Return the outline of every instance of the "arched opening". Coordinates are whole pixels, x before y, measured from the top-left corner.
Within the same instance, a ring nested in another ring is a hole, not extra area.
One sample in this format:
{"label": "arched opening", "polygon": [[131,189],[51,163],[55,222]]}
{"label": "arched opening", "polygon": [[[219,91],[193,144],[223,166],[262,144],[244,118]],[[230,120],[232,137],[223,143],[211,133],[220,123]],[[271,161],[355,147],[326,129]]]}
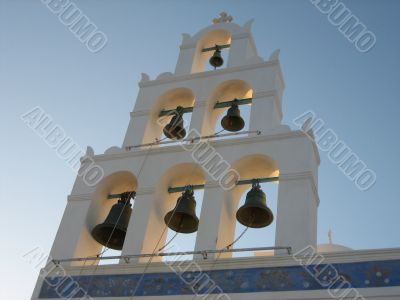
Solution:
{"label": "arched opening", "polygon": [[[162,94],[157,100],[151,110],[150,114],[149,123],[147,124],[144,136],[143,143],[151,143],[157,140],[167,140],[163,133],[163,129],[171,120],[173,115],[170,112],[168,115],[159,117],[162,111],[168,111],[175,110],[178,106],[187,107],[193,107],[195,102],[195,98],[193,93],[190,89],[186,88],[175,88],[177,89],[170,90]],[[188,130],[191,120],[192,113],[183,113],[184,127]]]}
{"label": "arched opening", "polygon": [[[252,98],[253,94],[253,90],[247,82],[235,79],[223,82],[216,87],[211,94],[208,100],[207,99],[206,111],[203,122],[202,131],[202,135],[209,135],[223,130],[221,123],[222,118],[225,116],[229,107],[215,108],[216,102],[224,102],[231,101],[235,99],[245,99]],[[250,117],[251,105],[239,105],[240,114],[245,122],[244,128],[240,131],[244,131],[248,130]],[[223,133],[229,133],[227,130]]]}
{"label": "arched opening", "polygon": [[[120,201],[117,196],[113,199],[109,199],[109,195],[117,195],[130,191],[137,191],[137,179],[135,175],[128,171],[120,171],[111,174],[104,178],[98,185],[94,194],[87,217],[87,227],[92,237],[94,247],[92,247],[92,255],[111,256],[117,256],[121,255],[121,250],[115,250],[110,247],[111,239],[117,227],[115,226],[110,226],[110,230],[105,230],[103,234],[109,235],[109,238],[106,238],[107,242],[102,244],[95,239],[93,235],[93,229],[98,225],[103,223],[109,215],[112,207]],[[124,224],[127,222],[122,222],[124,217],[125,216],[129,217],[129,215],[124,215],[123,210],[127,211],[129,204],[124,204],[123,209],[118,213],[117,220]],[[117,264],[119,260],[101,260],[97,263],[101,265],[106,264]],[[133,210],[134,200],[130,200]]]}
{"label": "arched opening", "polygon": [[[266,247],[273,246],[275,242],[275,230],[277,207],[277,197],[278,185],[275,181],[270,183],[260,183],[261,189],[266,195],[268,208],[273,212],[274,219],[270,225],[262,228],[251,228],[250,225],[246,231],[246,226],[239,223],[236,218],[236,214],[238,210],[245,202],[247,193],[251,190],[251,185],[239,185],[230,191],[228,191],[227,204],[228,210],[231,215],[226,221],[231,224],[225,224],[229,229],[227,234],[228,238],[224,240],[225,246],[230,244],[242,235],[242,236],[231,248],[243,248]],[[240,180],[275,177],[279,177],[279,170],[277,165],[273,159],[265,155],[257,154],[253,154],[244,157],[235,162],[232,166],[240,175]],[[238,252],[233,255],[234,257],[253,256],[254,252]],[[273,255],[273,252],[263,253],[265,255]],[[227,254],[220,257],[231,257],[231,254]]]}
{"label": "arched opening", "polygon": [[[214,51],[210,51],[204,52],[201,50],[208,48],[214,47],[216,45],[227,45],[231,43],[231,34],[229,31],[221,29],[208,32],[198,41],[196,48],[196,55],[195,55],[192,67],[192,73],[196,73],[215,69],[209,64],[209,60],[214,53]],[[219,68],[226,67],[229,57],[229,48],[221,49],[221,55],[224,60],[224,64]]]}
{"label": "arched opening", "polygon": [[[169,187],[182,187],[190,185],[200,185],[205,183],[205,177],[203,169],[198,164],[192,163],[183,163],[172,167],[162,175],[158,189],[157,196],[159,202],[157,206],[158,211],[157,215],[164,220],[164,225],[166,229],[166,233],[161,237],[161,241],[157,248],[165,252],[186,251],[193,251],[197,234],[197,230],[192,233],[177,233],[168,227],[166,223],[168,221],[172,223],[171,218],[165,218],[168,212],[173,211],[177,204],[178,197],[182,196],[182,192],[172,193],[167,192]],[[203,198],[203,190],[194,190],[194,196],[196,203],[195,214],[199,219]],[[162,259],[166,260],[177,259],[172,257],[165,257]],[[190,257],[183,257],[179,259],[190,259]],[[160,232],[160,230],[155,229],[155,231]],[[166,243],[169,244],[165,247]]]}

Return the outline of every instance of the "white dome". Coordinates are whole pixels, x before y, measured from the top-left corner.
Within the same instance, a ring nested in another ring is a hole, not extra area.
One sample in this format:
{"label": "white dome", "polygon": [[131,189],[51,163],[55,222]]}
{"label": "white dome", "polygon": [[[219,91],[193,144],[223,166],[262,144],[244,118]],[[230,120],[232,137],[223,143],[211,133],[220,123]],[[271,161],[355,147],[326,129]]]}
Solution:
{"label": "white dome", "polygon": [[338,252],[352,251],[352,249],[348,247],[341,245],[335,244],[331,244],[321,244],[317,246],[317,250],[319,253]]}

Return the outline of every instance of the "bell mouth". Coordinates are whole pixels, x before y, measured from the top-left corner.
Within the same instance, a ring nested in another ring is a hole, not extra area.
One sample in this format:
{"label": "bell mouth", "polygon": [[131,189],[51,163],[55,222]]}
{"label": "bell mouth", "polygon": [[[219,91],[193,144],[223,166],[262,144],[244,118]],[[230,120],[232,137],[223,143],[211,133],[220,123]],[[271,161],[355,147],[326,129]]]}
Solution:
{"label": "bell mouth", "polygon": [[96,226],[95,226],[91,233],[93,237],[96,241],[102,245],[115,250],[122,250],[123,245],[126,233],[126,230],[116,227],[111,226],[107,224],[100,224]]}
{"label": "bell mouth", "polygon": [[176,232],[183,233],[192,233],[197,231],[198,229],[199,220],[196,216],[192,216],[183,213],[170,211],[165,215],[164,220],[168,227]]}
{"label": "bell mouth", "polygon": [[164,134],[167,138],[172,139],[180,140],[184,138],[186,135],[186,130],[183,128],[180,129],[174,128],[169,124],[168,124],[164,127],[163,132]]}
{"label": "bell mouth", "polygon": [[224,116],[222,120],[221,121],[221,125],[225,130],[235,132],[242,130],[244,128],[245,124],[244,120],[240,117],[230,116]]}
{"label": "bell mouth", "polygon": [[238,222],[245,226],[252,228],[262,228],[267,226],[271,224],[274,219],[272,211],[267,207],[247,207],[243,206],[237,211],[236,216]]}
{"label": "bell mouth", "polygon": [[222,66],[224,62],[223,63],[223,59],[218,58],[214,58],[212,57],[209,61],[210,65],[211,65],[215,68]]}

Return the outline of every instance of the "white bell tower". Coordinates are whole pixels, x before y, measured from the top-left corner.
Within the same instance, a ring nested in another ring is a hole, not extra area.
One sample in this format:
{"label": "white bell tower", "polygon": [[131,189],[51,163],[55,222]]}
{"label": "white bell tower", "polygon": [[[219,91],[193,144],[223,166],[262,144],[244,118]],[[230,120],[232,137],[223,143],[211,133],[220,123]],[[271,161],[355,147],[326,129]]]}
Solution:
{"label": "white bell tower", "polygon": [[[249,132],[261,131],[259,135],[252,133],[240,135],[233,139],[226,140],[210,139],[209,142],[216,150],[239,174],[241,179],[279,176],[278,213],[276,217],[276,246],[290,246],[295,250],[301,249],[308,245],[316,245],[318,196],[317,183],[319,156],[313,141],[300,131],[291,131],[289,127],[281,124],[282,116],[282,98],[284,87],[284,82],[279,59],[279,49],[266,61],[258,55],[251,31],[252,19],[242,26],[232,22],[232,18],[223,13],[218,19],[214,19],[213,24],[201,30],[192,36],[184,33],[175,73],[162,73],[154,80],[150,80],[146,74],[142,74],[142,80],[139,84],[140,90],[125,138],[123,147],[151,143],[160,138],[163,129],[157,121],[162,110],[172,110],[178,106],[193,107],[190,129],[199,132],[200,136],[208,136],[216,133],[216,122],[225,109],[215,109],[215,103],[240,99],[251,99],[251,111],[249,119]],[[230,191],[225,191],[205,169],[211,164],[217,164],[211,155],[198,165],[198,178],[189,184],[205,184],[204,198],[195,250],[216,249],[222,248],[233,239],[236,221],[235,216],[239,199],[246,188],[238,187]],[[139,181],[139,195],[141,184],[146,186],[146,190],[155,190],[161,199],[169,199],[170,195],[166,195],[166,187],[174,185],[172,181],[187,177],[187,166],[194,163],[193,159],[178,146],[164,147],[159,149],[155,146],[153,152],[157,152],[158,163],[153,160],[145,165],[146,172],[149,176],[148,180],[142,177]],[[155,228],[163,227],[163,211],[158,204],[151,204],[157,197],[150,195],[148,200],[140,200],[138,195],[136,204],[145,202],[143,210],[134,211],[124,248],[123,254],[142,253],[154,251]],[[216,45],[230,45],[221,51],[228,51],[228,57],[224,67],[214,70],[204,71],[213,51],[202,51]],[[130,153],[139,155],[142,151],[138,149]],[[157,177],[160,172],[169,176]],[[166,200],[160,200],[163,207]],[[165,187],[160,187],[165,180]],[[147,152],[142,150],[143,156]]]}
{"label": "white bell tower", "polygon": [[[129,191],[137,193],[122,249],[121,255],[132,255],[152,253],[166,243],[166,226],[164,219],[167,212],[174,208],[179,193],[171,193],[171,188],[188,186],[204,186],[204,198],[200,215],[195,250],[219,250],[234,240],[236,216],[240,198],[249,186],[232,185],[232,180],[250,180],[256,178],[279,178],[277,213],[273,218],[276,223],[275,246],[288,246],[297,251],[310,245],[315,247],[317,241],[318,177],[319,155],[314,142],[301,131],[294,131],[282,123],[282,100],[284,85],[278,49],[266,61],[258,55],[251,31],[253,19],[242,26],[234,23],[231,17],[224,13],[211,24],[193,35],[184,34],[175,73],[166,72],[153,79],[142,72],[139,91],[122,147],[112,146],[102,154],[94,154],[90,149],[82,162],[83,168],[90,159],[105,171],[103,179],[93,186],[88,186],[82,177],[77,176],[50,254],[53,259],[66,259],[92,256],[101,253],[102,246],[93,237],[91,233],[94,227],[104,220],[117,200],[109,196]],[[248,130],[236,133],[228,139],[215,136],[218,120],[235,98],[241,104],[250,104],[251,110],[245,121],[248,125]],[[162,142],[163,124],[160,117],[179,106],[192,113],[190,124],[185,124],[187,135],[184,139],[171,144]],[[227,56],[223,66],[214,70],[205,70],[208,62],[217,44]],[[65,263],[66,268],[82,268],[83,262]],[[130,259],[132,265],[147,262],[148,258]],[[40,279],[33,299],[40,298]],[[285,251],[276,251],[274,255],[285,255]],[[231,254],[226,252],[225,257],[229,258]],[[126,260],[119,263],[125,266]]]}
{"label": "white bell tower", "polygon": [[[259,131],[261,134],[245,133],[231,139],[207,139],[220,156],[244,179],[279,176],[278,211],[276,217],[276,246],[290,246],[295,251],[310,245],[316,245],[318,196],[317,188],[318,152],[313,142],[302,131],[293,131],[287,126],[281,124],[284,83],[279,58],[279,50],[275,51],[267,62],[258,55],[251,31],[252,20],[241,26],[233,23],[229,17],[222,15],[219,19],[215,19],[213,24],[193,35],[183,34],[183,39],[175,73],[163,73],[153,80],[143,73],[139,92],[122,148],[113,146],[103,154],[93,155],[92,159],[104,170],[104,177],[97,186],[87,186],[82,177],[77,177],[67,205],[51,254],[55,258],[73,258],[96,254],[102,248],[89,234],[95,225],[102,222],[115,202],[107,199],[107,195],[133,190],[137,193],[122,254],[152,253],[165,226],[164,216],[175,204],[177,194],[168,194],[168,188],[175,186],[205,184],[204,198],[195,250],[220,249],[234,238],[235,214],[239,200],[245,188],[239,186],[227,191],[220,187],[213,174],[206,174],[212,164],[217,168],[216,154],[195,162],[192,156],[198,143],[182,142],[186,147],[179,145],[147,145],[161,138],[163,128],[159,121],[161,111],[174,109],[178,106],[193,108],[190,126],[187,131],[196,130],[202,137],[214,134],[218,118],[226,109],[216,109],[214,104],[239,99],[251,99],[251,110],[249,120],[249,132]],[[213,51],[201,52],[215,45],[231,45],[221,51],[229,51],[226,66],[215,70],[203,71]],[[191,182],[184,181],[191,176]]]}

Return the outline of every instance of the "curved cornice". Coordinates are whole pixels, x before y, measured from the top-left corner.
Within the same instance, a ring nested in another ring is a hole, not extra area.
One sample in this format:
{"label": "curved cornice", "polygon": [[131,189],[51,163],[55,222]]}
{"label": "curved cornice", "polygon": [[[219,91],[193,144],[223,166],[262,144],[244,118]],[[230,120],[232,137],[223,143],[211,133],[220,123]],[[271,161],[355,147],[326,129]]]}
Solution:
{"label": "curved cornice", "polygon": [[[160,79],[151,80],[143,82],[139,82],[139,87],[144,88],[146,87],[159,85],[169,83],[183,81],[215,76],[232,73],[248,70],[267,67],[276,66],[280,65],[279,61],[273,60],[275,61],[269,61],[253,64],[244,65],[226,68],[224,69],[214,70],[196,73],[191,74],[179,75],[173,75],[169,77]],[[279,77],[283,78],[279,67]]]}

